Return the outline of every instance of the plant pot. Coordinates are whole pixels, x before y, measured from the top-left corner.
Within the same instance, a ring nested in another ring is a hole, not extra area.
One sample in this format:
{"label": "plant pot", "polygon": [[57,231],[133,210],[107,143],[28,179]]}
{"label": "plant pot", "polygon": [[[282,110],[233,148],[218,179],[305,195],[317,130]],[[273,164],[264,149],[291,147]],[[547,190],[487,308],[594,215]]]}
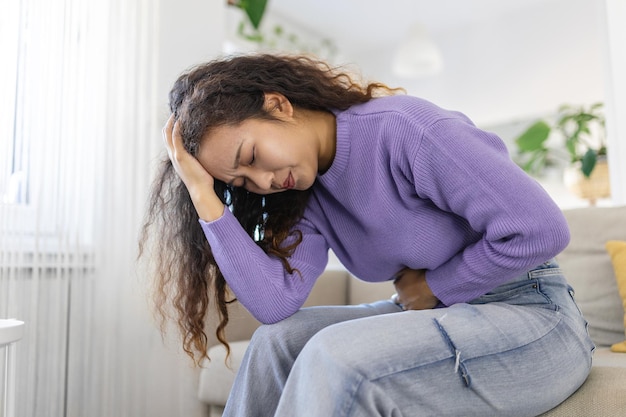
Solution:
{"label": "plant pot", "polygon": [[589,200],[590,205],[594,206],[598,199],[610,197],[610,185],[608,164],[606,159],[599,159],[596,164],[589,178],[585,177],[581,171],[579,163],[571,165],[564,170],[564,182],[567,188],[574,194],[583,199]]}

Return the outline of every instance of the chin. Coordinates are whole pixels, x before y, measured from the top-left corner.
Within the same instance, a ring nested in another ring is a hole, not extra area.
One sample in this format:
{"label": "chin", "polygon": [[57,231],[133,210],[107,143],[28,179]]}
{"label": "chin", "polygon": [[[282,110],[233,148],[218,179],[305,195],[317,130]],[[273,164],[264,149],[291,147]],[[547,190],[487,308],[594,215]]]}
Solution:
{"label": "chin", "polygon": [[313,186],[314,182],[315,181],[297,181],[293,189],[296,190],[301,191],[305,191],[309,189]]}

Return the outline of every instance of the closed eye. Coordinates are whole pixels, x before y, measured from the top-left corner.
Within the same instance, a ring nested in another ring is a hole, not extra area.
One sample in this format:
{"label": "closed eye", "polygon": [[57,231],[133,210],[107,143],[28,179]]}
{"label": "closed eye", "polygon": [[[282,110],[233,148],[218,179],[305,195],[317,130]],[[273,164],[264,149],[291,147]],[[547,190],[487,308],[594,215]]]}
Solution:
{"label": "closed eye", "polygon": [[250,165],[252,165],[255,161],[255,148],[253,148],[252,152],[252,156],[250,161],[249,164]]}

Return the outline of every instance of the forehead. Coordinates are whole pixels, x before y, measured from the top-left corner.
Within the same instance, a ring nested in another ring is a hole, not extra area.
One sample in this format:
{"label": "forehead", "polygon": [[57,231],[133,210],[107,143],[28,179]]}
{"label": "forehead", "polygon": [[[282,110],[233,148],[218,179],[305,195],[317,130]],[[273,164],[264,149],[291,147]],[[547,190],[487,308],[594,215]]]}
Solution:
{"label": "forehead", "polygon": [[212,147],[217,146],[226,148],[227,147],[238,146],[242,140],[248,140],[257,135],[262,130],[267,129],[267,121],[251,118],[236,124],[221,125],[209,129],[203,136],[201,142],[201,146],[205,145]]}
{"label": "forehead", "polygon": [[202,138],[199,148],[197,158],[203,167],[212,175],[220,179],[225,175],[229,175],[234,171],[235,165],[239,158],[239,154],[246,137],[240,126],[221,126],[210,130]]}
{"label": "forehead", "polygon": [[200,149],[218,149],[225,151],[232,147],[236,147],[242,141],[243,133],[243,128],[239,125],[226,125],[222,126],[218,126],[211,129],[204,134],[200,142]]}

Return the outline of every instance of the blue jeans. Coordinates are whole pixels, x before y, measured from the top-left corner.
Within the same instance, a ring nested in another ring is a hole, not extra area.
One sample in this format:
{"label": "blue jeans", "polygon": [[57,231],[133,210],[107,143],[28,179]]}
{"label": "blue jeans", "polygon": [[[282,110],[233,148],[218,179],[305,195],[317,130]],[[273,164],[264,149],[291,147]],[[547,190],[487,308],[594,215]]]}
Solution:
{"label": "blue jeans", "polygon": [[594,346],[588,335],[586,323],[573,299],[573,293],[555,262],[550,261],[483,296],[471,302],[433,310],[403,311],[390,300],[356,306],[306,307],[291,317],[276,324],[261,326],[254,334],[236,379],[224,413],[225,417],[266,417],[421,416],[536,416],[554,407],[571,395],[586,379],[590,370]]}

